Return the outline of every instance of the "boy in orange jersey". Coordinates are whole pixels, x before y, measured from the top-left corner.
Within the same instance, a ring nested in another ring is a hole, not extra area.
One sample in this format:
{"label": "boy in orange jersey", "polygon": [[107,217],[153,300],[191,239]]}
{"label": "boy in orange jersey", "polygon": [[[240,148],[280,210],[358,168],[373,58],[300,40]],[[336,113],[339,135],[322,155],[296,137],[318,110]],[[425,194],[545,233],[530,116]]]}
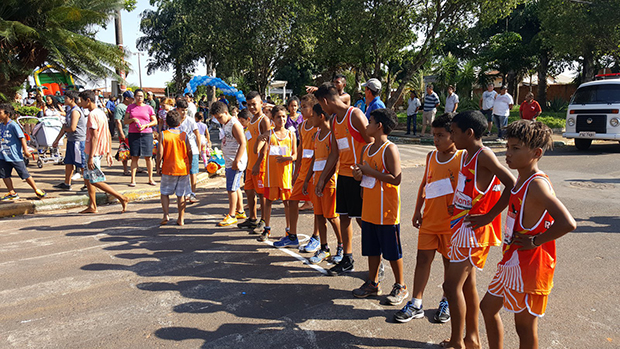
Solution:
{"label": "boy in orange jersey", "polygon": [[[247,108],[253,116],[248,125],[245,134],[247,145],[248,163],[245,175],[245,190],[249,207],[249,218],[245,221],[236,225],[240,228],[245,229],[249,229],[251,233],[261,233],[265,226],[265,219],[264,215],[265,200],[263,194],[264,188],[265,154],[261,152],[256,153],[255,151],[259,136],[270,129],[270,120],[262,113],[262,100],[260,94],[255,91],[247,93],[246,99],[247,103]],[[257,202],[257,196],[261,206],[261,218],[259,222],[257,219],[257,210],[256,206]]]}
{"label": "boy in orange jersey", "polygon": [[[266,154],[265,166],[265,188],[264,190],[265,202],[261,213],[264,218],[265,226],[258,241],[268,241],[271,230],[270,222],[272,203],[276,200],[281,199],[284,203],[287,222],[289,221],[290,215],[290,199],[292,191],[292,162],[297,157],[295,133],[285,128],[285,124],[287,119],[287,111],[285,107],[279,105],[272,108],[272,116],[274,123],[274,128],[260,135],[254,151],[258,154],[262,152]],[[288,234],[279,241],[274,243],[274,247],[299,247],[298,240],[296,235]],[[285,241],[297,242],[297,246],[291,243],[284,245]]]}
{"label": "boy in orange jersey", "polygon": [[[310,169],[314,152],[314,135],[317,130],[310,121],[312,114],[312,108],[317,102],[313,94],[308,94],[302,97],[301,104],[301,110],[303,121],[299,126],[298,131],[300,138],[300,148],[297,153],[297,157],[294,168],[293,181],[293,190],[290,198],[289,221],[289,230],[286,237],[283,240],[276,243],[278,247],[299,246],[299,242],[291,238],[297,235],[297,226],[299,214],[299,201],[310,202],[310,196],[303,193],[303,186],[306,176]],[[316,252],[320,247],[318,230],[315,228],[314,232],[308,243],[299,249],[303,252]]]}
{"label": "boy in orange jersey", "polygon": [[355,180],[360,181],[363,188],[362,227],[362,255],[368,257],[369,272],[367,280],[360,288],[353,290],[353,296],[360,298],[381,295],[381,290],[379,286],[379,267],[381,263],[381,255],[390,262],[394,275],[395,283],[390,294],[386,299],[388,304],[399,305],[409,294],[403,277],[402,246],[400,240],[400,186],[402,174],[399,153],[397,146],[388,140],[388,136],[397,124],[396,114],[390,109],[381,108],[371,112],[369,122],[366,131],[367,135],[374,138],[374,142],[364,147],[360,157],[359,163],[354,166],[353,173]]}
{"label": "boy in orange jersey", "polygon": [[360,182],[353,178],[352,168],[358,160],[361,154],[363,146],[372,140],[366,133],[367,119],[362,111],[346,104],[340,97],[337,89],[331,83],[325,83],[320,86],[314,94],[325,113],[335,114],[332,124],[332,148],[323,172],[316,185],[315,192],[322,193],[330,177],[334,167],[338,166],[338,174],[336,190],[336,212],[340,215],[341,229],[343,241],[343,259],[328,271],[330,275],[341,275],[354,270],[354,262],[352,254],[352,239],[353,233],[351,223],[351,218],[356,218],[361,227],[362,200]]}
{"label": "boy in orange jersey", "polygon": [[[451,126],[451,137],[457,148],[466,150],[459,174],[451,208],[452,212],[450,249],[448,255],[450,262],[443,287],[450,306],[451,324],[451,338],[441,344],[448,348],[479,348],[480,344],[478,319],[479,299],[476,288],[476,269],[483,269],[490,247],[500,245],[500,212],[507,206],[510,193],[515,181],[511,173],[501,165],[492,151],[483,145],[481,138],[487,126],[486,118],[480,111],[465,111],[454,116]],[[506,187],[500,195],[501,183]]]}
{"label": "boy in orange jersey", "polygon": [[553,286],[553,276],[557,260],[555,240],[563,236],[576,228],[576,222],[563,204],[557,199],[547,175],[538,169],[538,162],[546,150],[552,147],[552,131],[545,124],[528,120],[519,120],[509,125],[506,130],[507,145],[506,162],[510,168],[518,171],[519,176],[516,184],[511,192],[503,237],[503,259],[498,263],[497,271],[480,305],[485,322],[490,349],[503,348],[503,327],[499,312],[502,307],[515,314],[515,327],[520,340],[520,348],[538,348],[538,318],[544,316],[548,296]]}
{"label": "boy in orange jersey", "polygon": [[[414,227],[419,229],[417,257],[413,285],[412,300],[393,316],[397,322],[407,322],[424,316],[424,311],[422,307],[422,296],[430,275],[431,265],[437,251],[442,255],[444,267],[444,278],[449,265],[448,252],[451,234],[450,225],[451,215],[448,208],[452,203],[454,192],[464,150],[457,149],[450,137],[450,133],[452,118],[451,114],[444,114],[434,119],[431,125],[431,131],[436,149],[427,154],[425,173],[419,188],[417,200],[412,222]],[[447,300],[444,295],[439,304],[439,308],[434,316],[434,321],[444,323],[450,318]]]}
{"label": "boy in orange jersey", "polygon": [[[340,221],[336,209],[336,180],[337,176],[335,166],[332,170],[332,173],[327,184],[322,192],[318,194],[313,191],[315,185],[322,174],[329,155],[331,151],[332,143],[330,123],[331,121],[331,115],[324,112],[319,104],[314,104],[313,111],[310,120],[313,126],[320,130],[313,136],[313,147],[314,151],[311,166],[311,170],[308,172],[304,181],[303,189],[304,193],[308,193],[312,199],[315,218],[315,232],[318,228],[320,238],[318,240],[320,244],[320,250],[316,251],[315,255],[307,260],[312,264],[317,264],[331,257],[332,263],[337,263],[341,261],[343,257],[342,238],[340,230]],[[327,242],[327,223],[326,218],[330,222],[337,238],[338,246],[336,254],[332,255]],[[312,185],[309,184],[312,179]]]}
{"label": "boy in orange jersey", "polygon": [[158,172],[161,176],[161,184],[160,189],[163,214],[161,225],[167,224],[169,220],[169,213],[170,195],[177,194],[177,200],[178,214],[177,225],[184,225],[184,214],[186,206],[185,198],[191,191],[191,185],[189,175],[189,159],[191,159],[191,149],[185,132],[181,132],[178,128],[183,119],[180,113],[176,110],[170,110],[166,116],[166,122],[168,129],[161,132],[157,155]]}

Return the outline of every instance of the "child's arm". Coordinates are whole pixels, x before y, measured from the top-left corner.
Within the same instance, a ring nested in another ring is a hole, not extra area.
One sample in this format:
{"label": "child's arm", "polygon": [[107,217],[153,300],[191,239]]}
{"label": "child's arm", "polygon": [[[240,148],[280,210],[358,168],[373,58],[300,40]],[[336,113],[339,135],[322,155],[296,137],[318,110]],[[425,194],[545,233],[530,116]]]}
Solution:
{"label": "child's arm", "polygon": [[269,143],[270,132],[268,131],[263,133],[258,137],[258,138],[253,149],[254,153],[261,155],[258,153],[262,152],[263,148],[267,148],[265,147],[267,143],[268,141]]}
{"label": "child's arm", "polygon": [[[293,175],[292,182],[295,183],[298,176],[299,176],[299,172],[301,168],[301,164],[303,156],[303,148],[302,150],[297,156],[295,159],[295,164],[294,168],[295,170]],[[303,147],[303,139],[301,131],[299,134],[300,144],[302,144],[302,149]]]}
{"label": "child's arm", "polygon": [[314,173],[313,167],[314,168],[315,157],[313,154],[313,156],[311,159],[309,170],[308,169],[305,179],[304,177],[304,182],[302,192],[304,195],[308,195],[307,188],[308,188],[308,184]]}
{"label": "child's arm", "polygon": [[[207,146],[208,148],[212,148],[212,144],[211,142],[210,135],[208,127],[206,127],[205,130],[205,134],[207,142]],[[243,134],[243,139],[245,143],[245,137]],[[243,132],[243,127],[242,129],[242,134]]]}
{"label": "child's arm", "polygon": [[422,223],[422,208],[425,202],[424,189],[427,183],[427,173],[428,169],[429,159],[432,153],[431,151],[426,158],[426,165],[422,180],[419,187],[417,195],[416,204],[414,211],[414,214],[412,220],[412,224],[414,227],[419,229]]}
{"label": "child's arm", "polygon": [[[359,167],[360,166],[355,165],[353,166],[352,167],[352,174],[354,179],[358,181],[361,181],[363,177],[363,173]],[[364,146],[363,146],[361,154],[360,153],[359,159],[356,159],[356,163],[361,163],[363,158],[363,154],[365,154],[367,149],[370,145],[366,145]]]}
{"label": "child's arm", "polygon": [[362,111],[358,109],[354,109],[354,110],[351,114],[351,122],[353,126],[357,129],[364,140],[366,144],[372,142],[372,137],[368,136],[366,132],[366,128],[368,124],[368,120],[365,115]]}
{"label": "child's arm", "polygon": [[108,145],[106,151],[106,157],[108,165],[108,166],[112,166],[113,164],[113,157],[111,153],[111,147],[112,141],[111,134],[110,132],[106,132],[108,133]]}
{"label": "child's arm", "polygon": [[364,175],[373,177],[381,181],[394,185],[400,185],[401,181],[401,167],[399,155],[397,147],[395,144],[390,144],[385,151],[385,164],[387,172],[385,173],[378,171],[371,167],[364,159],[363,164],[357,164],[356,166],[361,172]]}
{"label": "child's arm", "polygon": [[158,175],[161,175],[162,173],[163,156],[162,156],[164,148],[163,147],[163,131],[160,131],[159,141],[157,145],[158,149],[156,157],[156,162],[158,171]]}
{"label": "child's arm", "polygon": [[25,158],[29,158],[31,155],[31,154],[28,149],[25,137],[21,137],[20,139],[22,147],[22,150]]}
{"label": "child's arm", "polygon": [[234,160],[232,164],[232,169],[237,171],[239,168],[239,164],[243,155],[246,150],[246,141],[242,126],[238,122],[233,127],[232,134],[235,139],[239,144],[239,148],[238,149]]}
{"label": "child's arm", "polygon": [[187,168],[189,169],[191,166],[192,153],[191,148],[189,137],[186,134],[185,143],[187,156],[186,163]]}
{"label": "child's arm", "polygon": [[486,214],[473,216],[469,215],[465,218],[465,222],[469,222],[469,227],[475,229],[487,225],[507,207],[512,189],[517,180],[514,177],[507,168],[501,165],[490,149],[481,151],[478,158],[479,169],[481,167],[486,169],[496,176],[505,187],[499,200]]}
{"label": "child's arm", "polygon": [[95,169],[94,162],[94,153],[93,155],[96,145],[97,145],[100,134],[100,130],[98,128],[96,129],[91,128],[89,131],[92,132],[91,144],[91,148],[88,152],[89,156],[87,164],[89,170],[93,170]]}
{"label": "child's arm", "polygon": [[330,136],[331,138],[331,150],[326,162],[326,164],[322,173],[317,182],[316,188],[316,192],[322,193],[327,179],[328,172],[332,172],[337,164],[339,159],[339,149],[337,141],[334,132],[332,131]]}
{"label": "child's arm", "polygon": [[523,247],[518,250],[527,250],[536,248],[547,242],[555,240],[576,229],[576,222],[563,204],[551,191],[550,187],[545,180],[534,179],[530,184],[526,200],[526,205],[533,201],[534,207],[540,206],[541,211],[545,210],[554,218],[554,223],[544,232],[534,236],[522,234],[514,234],[514,243]]}

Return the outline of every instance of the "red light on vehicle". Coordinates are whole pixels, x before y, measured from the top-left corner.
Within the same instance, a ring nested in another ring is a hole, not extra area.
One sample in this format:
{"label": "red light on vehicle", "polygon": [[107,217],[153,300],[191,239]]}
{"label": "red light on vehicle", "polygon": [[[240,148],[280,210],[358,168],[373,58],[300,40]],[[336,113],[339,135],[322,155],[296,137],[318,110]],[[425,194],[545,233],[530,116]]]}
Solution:
{"label": "red light on vehicle", "polygon": [[571,114],[575,114],[578,112],[575,110],[570,110],[569,114],[570,113]]}
{"label": "red light on vehicle", "polygon": [[610,112],[613,114],[618,114],[620,111],[619,109],[614,109]]}

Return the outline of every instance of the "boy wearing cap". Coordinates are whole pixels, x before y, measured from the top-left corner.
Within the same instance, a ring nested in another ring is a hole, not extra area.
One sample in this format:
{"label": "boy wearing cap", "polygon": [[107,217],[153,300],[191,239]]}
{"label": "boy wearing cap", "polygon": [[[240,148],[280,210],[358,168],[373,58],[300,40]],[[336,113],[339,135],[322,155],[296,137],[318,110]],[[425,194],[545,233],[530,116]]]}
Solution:
{"label": "boy wearing cap", "polygon": [[375,78],[370,78],[367,82],[361,85],[365,88],[365,94],[367,106],[365,114],[368,120],[370,117],[370,113],[374,110],[384,108],[387,106],[381,101],[380,96],[382,86],[380,81]]}

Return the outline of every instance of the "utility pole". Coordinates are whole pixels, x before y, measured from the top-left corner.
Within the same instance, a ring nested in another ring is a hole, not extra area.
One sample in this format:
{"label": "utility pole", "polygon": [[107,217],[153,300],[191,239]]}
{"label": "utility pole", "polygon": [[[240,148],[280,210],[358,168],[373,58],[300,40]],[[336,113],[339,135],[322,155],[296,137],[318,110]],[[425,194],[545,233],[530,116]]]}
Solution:
{"label": "utility pole", "polygon": [[142,54],[143,53],[139,52],[133,54],[138,56],[138,60],[139,76],[139,83],[141,90],[142,88],[142,81],[141,66],[141,62],[140,58]]}
{"label": "utility pole", "polygon": [[[121,13],[120,9],[116,11],[115,22],[115,33],[116,43],[120,50],[123,51],[123,39],[122,30]],[[120,77],[121,81],[117,82],[113,82],[112,91],[113,93],[120,94],[120,92],[126,89],[125,80],[126,72],[122,70],[117,70],[116,72]]]}

